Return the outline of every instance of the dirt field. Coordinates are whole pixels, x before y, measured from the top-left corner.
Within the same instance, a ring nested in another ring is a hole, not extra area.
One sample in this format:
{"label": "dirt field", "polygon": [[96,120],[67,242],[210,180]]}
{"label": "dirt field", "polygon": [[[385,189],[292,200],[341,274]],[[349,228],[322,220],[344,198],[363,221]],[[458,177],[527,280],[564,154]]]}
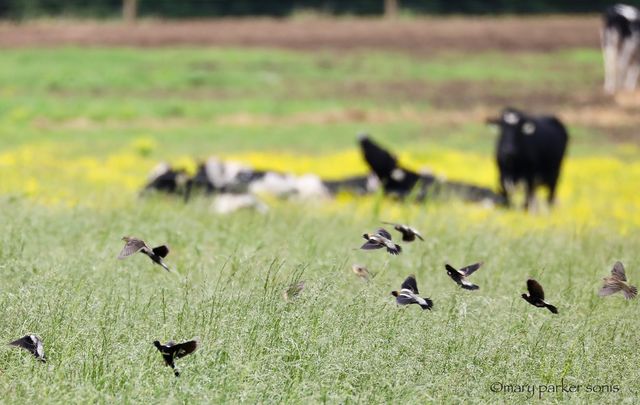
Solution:
{"label": "dirt field", "polygon": [[446,49],[475,50],[499,49],[508,51],[549,50],[570,47],[599,47],[599,20],[596,16],[582,17],[562,17],[507,18],[430,18],[387,21],[376,19],[339,19],[303,18],[286,20],[268,19],[230,19],[199,21],[142,21],[134,27],[115,22],[99,23],[95,22],[61,21],[32,22],[23,24],[0,23],[0,47],[84,45],[99,46],[165,46],[188,45],[279,47],[291,49],[306,49],[327,48],[338,49],[371,48],[396,49],[422,53]]}
{"label": "dirt field", "polygon": [[[142,20],[134,26],[115,21],[105,22],[70,20],[43,20],[19,24],[5,22],[0,24],[0,48],[78,46],[168,47],[173,46],[235,46],[268,47],[308,51],[323,49],[339,50],[372,49],[404,51],[424,58],[440,51],[455,50],[463,51],[542,52],[576,47],[599,48],[599,16],[542,16],[538,17],[464,18],[460,17],[403,19],[388,21],[379,19],[347,18],[334,19],[310,17],[287,19],[260,18],[176,21]],[[627,142],[638,141],[637,115],[640,110],[640,97],[635,94],[618,96],[614,99],[604,94],[599,82],[570,93],[561,88],[542,88],[536,91],[514,88],[510,94],[497,93],[489,83],[463,81],[434,84],[401,80],[393,83],[349,83],[340,88],[340,94],[318,93],[323,97],[341,97],[348,93],[366,94],[372,99],[392,96],[408,102],[428,99],[433,106],[439,109],[441,120],[452,123],[469,119],[470,114],[479,119],[505,105],[520,105],[538,111],[553,111],[582,125],[600,129],[612,140]],[[330,116],[329,120],[369,120],[374,118],[346,112],[344,116]],[[188,97],[210,98],[211,94],[190,93]],[[382,119],[419,119],[415,117],[388,117]],[[461,108],[466,111],[463,117],[458,116]]]}

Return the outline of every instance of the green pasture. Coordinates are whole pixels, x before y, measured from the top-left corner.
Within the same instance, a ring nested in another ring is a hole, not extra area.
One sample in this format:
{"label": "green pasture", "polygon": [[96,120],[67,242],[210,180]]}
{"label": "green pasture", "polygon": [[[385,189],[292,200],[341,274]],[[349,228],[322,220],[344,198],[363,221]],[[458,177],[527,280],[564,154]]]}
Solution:
{"label": "green pasture", "polygon": [[[521,403],[533,401],[583,403],[634,403],[640,393],[638,300],[625,301],[621,295],[600,299],[596,291],[616,260],[624,261],[631,284],[640,284],[640,237],[635,223],[626,228],[591,213],[589,204],[565,208],[568,218],[553,222],[544,214],[526,214],[462,203],[404,204],[374,197],[333,202],[273,202],[268,213],[239,212],[224,217],[211,213],[209,199],[201,197],[186,205],[176,198],[159,196],[111,205],[109,195],[122,195],[122,189],[107,182],[69,184],[76,174],[62,173],[66,159],[81,167],[101,164],[101,157],[115,155],[142,177],[156,162],[188,156],[257,152],[312,157],[355,148],[355,134],[365,131],[400,153],[437,159],[430,149],[469,153],[491,160],[495,137],[482,118],[508,104],[545,111],[580,108],[585,98],[600,102],[601,61],[598,50],[579,49],[542,53],[435,53],[431,55],[370,51],[320,51],[312,53],[279,50],[190,48],[150,49],[60,48],[1,50],[0,69],[0,182],[28,178],[32,172],[17,161],[39,166],[40,191],[49,181],[78,200],[77,205],[43,204],[28,193],[11,192],[0,196],[0,343],[34,332],[44,339],[48,362],[42,365],[24,351],[0,344],[0,403]],[[637,162],[640,150],[610,137],[603,126],[569,123],[572,136],[569,159],[583,159],[571,167],[577,180],[583,166],[608,192],[582,198],[637,215],[637,194],[628,178],[597,179],[599,158]],[[377,228],[382,220],[408,221],[422,231],[427,241],[406,245],[398,258],[379,251],[360,251],[362,233]],[[170,275],[141,255],[116,261],[123,234],[145,238],[150,244],[169,243],[168,264],[178,271]],[[177,361],[182,374],[177,380],[151,343],[155,340],[183,340],[199,336],[203,346],[193,355]],[[397,307],[390,293],[412,272],[423,295],[433,298],[434,311]],[[473,292],[461,290],[445,275],[444,262],[459,266],[478,261],[486,263],[471,279],[481,287]],[[539,280],[559,315],[531,306],[519,297],[529,276]],[[295,301],[284,302],[281,291],[302,279],[306,287]],[[364,264],[377,275],[368,284],[351,273],[352,263]],[[533,394],[504,392],[517,386],[535,387]],[[138,140],[153,140],[154,148],[134,150]],[[576,219],[596,217],[586,225]],[[563,393],[561,385],[578,387]],[[129,148],[140,160],[129,159]]]}

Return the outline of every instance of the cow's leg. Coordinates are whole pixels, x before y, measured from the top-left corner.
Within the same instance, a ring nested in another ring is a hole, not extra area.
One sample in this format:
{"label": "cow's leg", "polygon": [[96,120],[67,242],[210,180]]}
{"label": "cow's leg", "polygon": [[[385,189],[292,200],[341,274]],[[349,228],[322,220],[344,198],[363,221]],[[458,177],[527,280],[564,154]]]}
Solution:
{"label": "cow's leg", "polygon": [[633,35],[624,40],[619,59],[618,63],[617,80],[617,88],[621,88],[625,84],[624,81],[625,81],[634,55],[640,44],[640,36],[634,33]]}
{"label": "cow's leg", "polygon": [[549,189],[549,193],[547,199],[547,200],[549,207],[553,206],[555,204],[556,192],[556,188],[557,184],[558,174],[556,174],[556,175],[549,178],[547,182],[548,184]]}
{"label": "cow's leg", "polygon": [[535,202],[535,186],[534,179],[532,178],[527,178],[526,181],[526,191],[525,206],[525,210],[529,211],[534,206]]}
{"label": "cow's leg", "polygon": [[624,85],[625,90],[631,91],[635,90],[639,74],[640,74],[640,36],[636,36],[636,47],[633,52],[628,63]]}
{"label": "cow's leg", "polygon": [[601,31],[601,41],[603,54],[605,79],[604,84],[604,89],[606,93],[611,94],[615,93],[617,86],[616,76],[618,68],[617,63],[619,54],[620,38],[618,31],[612,28],[606,28]]}
{"label": "cow's leg", "polygon": [[505,176],[501,174],[500,177],[500,195],[504,200],[505,205],[506,207],[510,207],[510,202],[508,190],[509,184],[512,180],[508,180]]}

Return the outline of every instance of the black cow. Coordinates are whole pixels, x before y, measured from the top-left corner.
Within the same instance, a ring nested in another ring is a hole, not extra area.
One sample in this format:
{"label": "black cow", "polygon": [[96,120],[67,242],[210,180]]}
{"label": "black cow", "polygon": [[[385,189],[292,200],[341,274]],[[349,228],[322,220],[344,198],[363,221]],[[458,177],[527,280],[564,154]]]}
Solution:
{"label": "black cow", "polygon": [[418,198],[424,198],[428,186],[432,184],[435,180],[434,176],[428,175],[421,175],[405,168],[401,167],[398,163],[396,157],[370,139],[368,135],[364,134],[360,134],[358,138],[363,156],[372,171],[378,178],[383,187],[385,194],[401,197],[405,197],[413,191],[414,187],[419,186]]}
{"label": "black cow", "polygon": [[428,196],[453,195],[467,201],[482,202],[488,201],[497,205],[504,205],[506,201],[490,189],[466,183],[441,180],[430,174],[424,173],[417,173],[405,168],[398,164],[396,157],[369,138],[365,133],[357,137],[365,160],[382,185],[385,194],[402,198],[414,194],[417,201],[424,201]]}
{"label": "black cow", "polygon": [[612,94],[621,89],[634,90],[640,71],[640,11],[634,7],[622,4],[617,4],[607,8],[603,14],[603,28],[601,32],[601,41],[603,54],[605,75],[604,89],[607,93]]}
{"label": "black cow", "polygon": [[534,198],[534,193],[536,185],[544,185],[549,188],[548,201],[551,206],[554,202],[556,187],[568,140],[568,134],[563,124],[555,116],[531,116],[513,108],[505,108],[498,119],[487,119],[488,123],[498,125],[500,129],[500,135],[498,139],[496,156],[500,175],[501,192],[509,205],[509,187],[522,180],[526,183],[526,195],[525,208],[528,209]]}

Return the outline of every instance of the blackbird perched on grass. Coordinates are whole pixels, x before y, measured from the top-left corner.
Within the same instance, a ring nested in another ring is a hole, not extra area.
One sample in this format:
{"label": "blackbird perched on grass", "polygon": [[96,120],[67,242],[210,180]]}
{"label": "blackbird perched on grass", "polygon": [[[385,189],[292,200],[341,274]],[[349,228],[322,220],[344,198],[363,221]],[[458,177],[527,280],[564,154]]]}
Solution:
{"label": "blackbird perched on grass", "polygon": [[136,253],[140,252],[148,256],[152,261],[161,266],[166,270],[170,272],[169,267],[161,260],[166,257],[169,252],[169,248],[165,245],[161,245],[153,248],[150,248],[143,240],[128,236],[124,236],[121,240],[125,241],[125,245],[118,256],[118,259],[123,259]]}
{"label": "blackbird perched on grass", "polygon": [[433,307],[433,303],[431,299],[418,296],[419,293],[415,276],[413,275],[409,275],[402,284],[400,291],[392,291],[391,294],[396,298],[396,302],[400,305],[418,304],[424,310],[429,310]]}
{"label": "blackbird perched on grass", "polygon": [[604,283],[598,294],[603,297],[622,291],[627,300],[634,299],[637,295],[638,291],[637,287],[628,284],[623,264],[619,261],[614,264],[614,266],[611,271],[611,276],[603,277]]}
{"label": "blackbird perched on grass", "polygon": [[382,222],[388,225],[393,225],[394,229],[402,234],[402,240],[405,242],[410,242],[415,241],[416,237],[423,241],[424,240],[421,234],[414,228],[407,225],[389,222]]}
{"label": "blackbird perched on grass", "polygon": [[536,280],[532,279],[527,279],[527,287],[529,294],[522,294],[522,298],[531,304],[535,306],[550,309],[548,310],[557,315],[558,311],[556,307],[544,301],[544,291],[542,287]]}
{"label": "blackbird perched on grass", "polygon": [[180,375],[180,374],[175,365],[174,360],[180,358],[184,357],[194,352],[199,347],[200,343],[198,338],[194,338],[194,339],[180,343],[177,343],[170,341],[163,345],[157,340],[153,342],[154,345],[160,352],[166,365],[172,368],[176,377]]}
{"label": "blackbird perched on grass", "polygon": [[365,233],[362,237],[368,241],[359,248],[365,250],[370,250],[379,249],[385,247],[390,254],[394,255],[398,255],[402,250],[400,246],[392,242],[392,237],[390,233],[383,228],[379,228],[375,233],[371,234]]}
{"label": "blackbird perched on grass", "polygon": [[466,280],[466,277],[470,276],[474,272],[480,268],[483,263],[479,262],[462,268],[459,270],[454,268],[448,264],[445,264],[445,266],[447,273],[452,280],[458,284],[461,288],[469,290],[476,290],[480,287]]}
{"label": "blackbird perched on grass", "polygon": [[30,334],[9,343],[9,345],[19,347],[24,349],[28,351],[36,357],[36,359],[42,362],[46,362],[43,343],[41,339],[37,336],[33,334]]}

